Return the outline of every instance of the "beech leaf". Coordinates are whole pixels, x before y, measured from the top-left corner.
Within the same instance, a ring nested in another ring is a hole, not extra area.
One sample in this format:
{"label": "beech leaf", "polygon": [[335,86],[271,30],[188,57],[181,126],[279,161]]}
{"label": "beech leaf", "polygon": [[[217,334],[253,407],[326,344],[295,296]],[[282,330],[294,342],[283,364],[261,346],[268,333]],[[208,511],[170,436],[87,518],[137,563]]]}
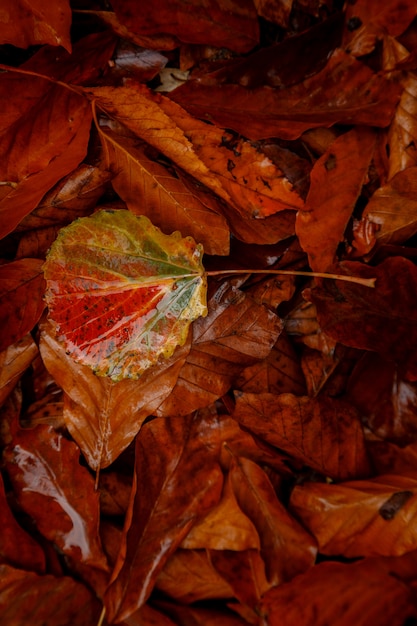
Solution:
{"label": "beech leaf", "polygon": [[172,355],[176,347],[185,343],[190,322],[208,312],[205,301],[206,281],[201,259],[202,246],[176,232],[169,236],[164,234],[144,216],[136,217],[127,210],[104,210],[88,218],[81,218],[62,230],[51,248],[44,266],[44,272],[47,283],[46,299],[50,317],[71,356],[81,364],[88,365],[100,376],[107,376],[116,381],[126,378],[136,379],[162,356],[166,358]]}

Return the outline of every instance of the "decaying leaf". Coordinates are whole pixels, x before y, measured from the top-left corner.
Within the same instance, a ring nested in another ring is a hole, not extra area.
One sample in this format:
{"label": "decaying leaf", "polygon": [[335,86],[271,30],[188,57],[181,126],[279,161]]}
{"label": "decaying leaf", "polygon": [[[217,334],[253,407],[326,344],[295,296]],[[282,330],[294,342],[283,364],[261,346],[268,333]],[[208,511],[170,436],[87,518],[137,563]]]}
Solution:
{"label": "decaying leaf", "polygon": [[110,377],[114,382],[126,378],[137,378],[161,357],[170,357],[177,346],[185,342],[190,322],[206,312],[204,271],[201,262],[202,248],[190,238],[181,239],[180,233],[165,235],[144,216],[138,218],[128,211],[99,211],[90,218],[82,218],[61,231],[50,251],[43,271],[47,282],[46,298],[50,318],[56,325],[58,335],[65,343],[67,350],[75,360],[92,368],[98,375]]}

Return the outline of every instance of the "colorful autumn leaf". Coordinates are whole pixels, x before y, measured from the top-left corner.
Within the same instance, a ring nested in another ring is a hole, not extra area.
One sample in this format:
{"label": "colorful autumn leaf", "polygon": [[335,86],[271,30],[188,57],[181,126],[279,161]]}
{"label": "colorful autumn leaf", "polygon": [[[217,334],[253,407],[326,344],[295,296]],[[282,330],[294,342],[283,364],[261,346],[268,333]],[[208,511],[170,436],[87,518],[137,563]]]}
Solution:
{"label": "colorful autumn leaf", "polygon": [[144,216],[138,218],[128,211],[107,211],[99,212],[90,218],[82,218],[61,231],[49,254],[43,268],[47,285],[46,297],[50,319],[55,323],[58,335],[65,343],[66,349],[76,361],[89,366],[99,375],[109,377],[114,381],[126,378],[137,378],[162,356],[166,358],[172,355],[177,345],[185,344],[190,322],[202,315],[206,315],[204,271],[201,262],[202,248],[190,238],[182,239],[180,234],[165,235]]}

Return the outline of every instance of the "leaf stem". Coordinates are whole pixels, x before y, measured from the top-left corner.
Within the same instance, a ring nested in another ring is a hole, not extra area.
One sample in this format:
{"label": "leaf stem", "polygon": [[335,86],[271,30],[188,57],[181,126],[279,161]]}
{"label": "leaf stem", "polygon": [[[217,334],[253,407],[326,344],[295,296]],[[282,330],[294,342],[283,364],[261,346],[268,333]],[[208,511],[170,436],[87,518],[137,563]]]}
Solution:
{"label": "leaf stem", "polygon": [[270,270],[258,269],[254,270],[248,269],[247,270],[241,269],[231,269],[229,270],[215,270],[206,272],[206,276],[213,276],[229,274],[267,274],[280,275],[278,274],[301,276],[324,278],[356,283],[367,287],[374,288],[375,286],[376,278],[364,278],[353,276],[338,274],[334,274],[318,272],[299,271],[291,270]]}

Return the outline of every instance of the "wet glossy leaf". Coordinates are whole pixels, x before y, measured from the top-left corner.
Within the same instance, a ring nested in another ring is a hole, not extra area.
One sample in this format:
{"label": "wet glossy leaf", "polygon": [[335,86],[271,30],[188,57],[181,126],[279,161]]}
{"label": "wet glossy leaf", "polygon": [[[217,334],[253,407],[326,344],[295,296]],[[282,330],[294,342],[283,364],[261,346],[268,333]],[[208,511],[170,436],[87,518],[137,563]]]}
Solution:
{"label": "wet glossy leaf", "polygon": [[67,440],[48,426],[39,426],[32,430],[22,430],[18,431],[4,453],[5,465],[17,499],[22,509],[35,521],[37,528],[42,535],[55,543],[58,549],[76,562],[81,562],[105,571],[108,567],[102,551],[98,535],[99,513],[98,493],[94,491],[94,480],[86,468],[79,465],[79,449],[74,443]]}
{"label": "wet glossy leaf", "polygon": [[169,358],[177,346],[185,343],[190,322],[206,312],[204,271],[201,263],[202,247],[189,238],[182,239],[180,234],[165,235],[144,216],[138,218],[128,211],[101,211],[90,218],[82,218],[61,231],[49,254],[43,270],[47,284],[46,298],[50,318],[55,324],[59,338],[65,342],[66,349],[77,362],[91,367],[96,374],[119,381],[125,378],[137,378],[161,357]]}
{"label": "wet glossy leaf", "polygon": [[40,576],[34,573],[12,568],[6,565],[0,565],[0,609],[3,623],[13,625],[29,623],[33,626],[73,624],[79,626],[90,626],[98,622],[101,606],[95,595],[84,585],[67,576],[56,577],[51,575]]}
{"label": "wet glossy leaf", "polygon": [[327,476],[340,479],[367,475],[370,471],[362,429],[358,414],[351,405],[338,399],[323,397],[313,399],[286,394],[277,395],[271,394],[254,394],[236,393],[236,408],[233,416],[243,426],[264,440]]}
{"label": "wet glossy leaf", "polygon": [[30,258],[26,258],[0,266],[0,351],[4,350],[9,346],[20,340],[30,331],[39,320],[44,308],[43,295],[45,288],[45,283],[42,273],[42,261]]}
{"label": "wet glossy leaf", "polygon": [[321,563],[314,568],[299,576],[289,583],[270,590],[263,599],[261,609],[269,626],[311,626],[326,626],[330,624],[341,626],[366,626],[370,624],[389,624],[393,626],[403,626],[404,622],[415,619],[417,615],[412,590],[387,572],[382,570],[379,564],[368,562],[350,564],[332,563]]}
{"label": "wet glossy leaf", "polygon": [[178,349],[170,359],[165,359],[161,365],[155,368],[151,368],[138,380],[124,380],[115,384],[109,378],[95,376],[91,368],[78,364],[65,351],[64,347],[57,341],[48,324],[42,328],[40,348],[44,362],[56,381],[66,393],[64,405],[64,421],[69,431],[82,450],[91,468],[95,470],[109,466],[131,442],[139,430],[144,420],[151,415],[171,392],[190,347],[189,343]]}
{"label": "wet glossy leaf", "polygon": [[331,485],[313,483],[295,488],[291,497],[291,507],[305,526],[317,539],[320,553],[350,557],[381,555],[386,556],[398,556],[417,548],[417,537],[415,519],[417,512],[417,480],[415,476],[385,475],[365,481],[357,481]]}
{"label": "wet glossy leaf", "polygon": [[2,28],[0,38],[0,43],[12,44],[21,48],[43,44],[50,44],[54,46],[62,46],[71,52],[70,26],[71,22],[71,11],[68,0],[59,0],[50,4],[46,4],[40,0],[34,0],[28,5],[23,1],[5,0],[2,4]]}
{"label": "wet glossy leaf", "polygon": [[198,519],[206,514],[220,500],[223,478],[218,462],[219,450],[215,435],[211,434],[211,425],[196,414],[183,418],[156,419],[143,426],[136,440],[136,491],[131,510],[127,516],[126,537],[113,573],[112,582],[106,595],[106,603],[109,619],[124,620],[145,603],[162,568]]}

